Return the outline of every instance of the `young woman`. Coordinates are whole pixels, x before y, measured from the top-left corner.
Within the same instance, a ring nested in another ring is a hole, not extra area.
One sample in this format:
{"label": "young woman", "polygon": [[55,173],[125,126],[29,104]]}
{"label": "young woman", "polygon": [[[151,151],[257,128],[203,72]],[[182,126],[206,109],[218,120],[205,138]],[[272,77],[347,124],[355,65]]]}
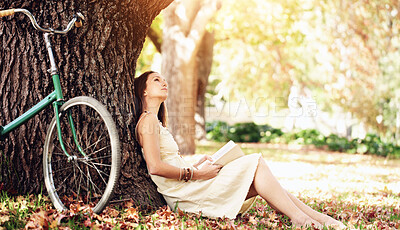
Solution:
{"label": "young woman", "polygon": [[253,154],[244,156],[227,164],[223,167],[206,162],[204,166],[199,169],[196,168],[206,160],[211,160],[210,156],[205,156],[197,163],[193,165],[188,164],[181,156],[177,144],[167,129],[167,113],[165,104],[168,94],[168,85],[165,79],[158,73],[149,71],[135,79],[134,84],[136,113],[139,117],[135,130],[136,137],[140,145],[151,177],[157,186],[159,191],[172,209],[178,206],[181,210],[197,213],[201,211],[203,215],[211,217],[222,217],[235,218],[237,214],[247,212],[258,194],[265,199],[270,206],[289,217],[295,226],[309,226],[322,227],[323,225],[338,228],[345,228],[342,223],[324,214],[315,211],[281,187],[260,154]]}

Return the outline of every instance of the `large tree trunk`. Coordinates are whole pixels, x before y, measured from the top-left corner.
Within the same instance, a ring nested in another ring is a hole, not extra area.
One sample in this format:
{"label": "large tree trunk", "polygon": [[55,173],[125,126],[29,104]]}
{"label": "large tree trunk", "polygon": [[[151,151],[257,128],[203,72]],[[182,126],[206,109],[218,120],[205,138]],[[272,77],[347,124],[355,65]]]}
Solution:
{"label": "large tree trunk", "polygon": [[[144,160],[137,150],[138,145],[134,138],[134,129],[135,125],[133,83],[137,59],[141,51],[147,31],[154,17],[173,0],[148,0],[76,1],[72,0],[60,1],[36,1],[9,0],[0,2],[0,9],[15,8],[26,8],[34,14],[40,25],[58,28],[62,25],[63,29],[75,12],[81,12],[87,18],[81,29],[74,29],[66,36],[52,36],[52,42],[60,74],[64,95],[67,99],[82,95],[92,96],[104,104],[113,116],[119,130],[123,158],[120,182],[116,196],[131,197],[140,204],[158,206],[166,204],[161,195],[157,193],[156,187],[148,176]],[[47,55],[42,38],[42,34],[33,29],[27,17],[21,14],[0,20],[0,37],[2,44],[0,51],[0,125],[5,125],[42,99],[53,90],[52,81],[46,71],[49,67]],[[0,160],[0,182],[22,193],[39,193],[43,185],[42,162],[42,149],[47,127],[52,117],[52,109],[48,108],[9,135],[4,142],[5,148]]]}
{"label": "large tree trunk", "polygon": [[[195,137],[198,140],[206,139],[205,116],[205,102],[206,100],[205,95],[209,77],[211,71],[213,59],[214,33],[214,31],[210,32],[206,31],[201,41],[199,49],[196,55],[195,61],[195,65],[194,74],[197,74],[196,78],[198,82],[196,92],[197,90],[197,102],[195,118],[196,125],[195,132],[196,132]],[[157,52],[161,53],[162,38],[162,34],[158,34],[155,30],[150,27],[147,36],[152,42],[156,48]],[[170,64],[171,59],[166,61]]]}
{"label": "large tree trunk", "polygon": [[205,107],[205,96],[206,90],[208,83],[209,76],[211,72],[213,57],[214,36],[214,32],[210,32],[206,31],[201,42],[199,50],[197,54],[196,61],[196,65],[195,74],[197,74],[198,87],[197,88],[197,101],[195,121],[196,121],[196,139],[201,140],[206,139],[205,118],[206,120]]}
{"label": "large tree trunk", "polygon": [[203,36],[206,31],[206,26],[220,6],[219,0],[211,0],[195,1],[185,0],[173,3],[164,11],[164,16],[165,24],[163,29],[162,56],[162,73],[167,79],[170,87],[167,104],[169,120],[168,121],[170,129],[176,140],[180,148],[181,154],[194,154],[195,150],[195,138],[196,128],[195,115],[197,103],[198,75],[196,69],[196,58]]}

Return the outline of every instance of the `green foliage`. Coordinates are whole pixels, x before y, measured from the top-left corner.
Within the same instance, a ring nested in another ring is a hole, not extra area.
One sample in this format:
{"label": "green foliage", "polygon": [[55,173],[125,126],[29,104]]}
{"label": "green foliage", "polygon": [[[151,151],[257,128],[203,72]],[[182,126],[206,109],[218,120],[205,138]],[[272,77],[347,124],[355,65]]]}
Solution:
{"label": "green foliage", "polygon": [[380,137],[374,134],[367,134],[366,138],[361,141],[361,144],[367,149],[366,151],[370,153],[382,156],[392,155],[396,156],[400,156],[400,146],[395,145],[392,143],[386,143],[382,141]]}
{"label": "green foliage", "polygon": [[209,139],[214,140],[220,142],[224,142],[228,141],[227,135],[229,126],[228,125],[226,122],[218,121],[216,121],[211,123],[209,122],[206,123],[206,133],[207,131],[206,137]]}
{"label": "green foliage", "polygon": [[400,146],[392,143],[385,143],[377,134],[367,134],[364,139],[358,139],[358,138],[350,140],[344,137],[340,137],[335,134],[330,134],[329,136],[325,136],[315,129],[307,129],[296,132],[289,132],[285,133],[280,129],[274,128],[269,125],[257,125],[253,123],[240,123],[230,126],[226,122],[214,121],[214,122],[206,124],[207,137],[208,139],[220,142],[226,142],[230,140],[237,142],[249,142],[272,143],[280,143],[304,145],[313,145],[319,148],[325,148],[332,151],[346,152],[352,154],[371,154],[381,156],[390,156],[400,158]]}
{"label": "green foliage", "polygon": [[294,135],[297,140],[301,138],[302,142],[301,144],[305,144],[309,145],[310,144],[314,145],[318,147],[322,147],[326,142],[327,141],[325,136],[323,135],[318,131],[314,129],[304,129],[306,130],[302,130]]}
{"label": "green foliage", "polygon": [[326,143],[329,149],[333,151],[337,151],[344,152],[351,147],[350,146],[348,139],[343,137],[339,137],[338,135],[334,134],[330,134],[326,139]]}
{"label": "green foliage", "polygon": [[[147,71],[152,70],[151,68],[153,64],[155,56],[159,53],[158,52],[152,41],[147,37],[143,45],[142,51],[137,61],[136,67],[136,71],[135,75],[138,76],[142,73]],[[162,44],[162,34],[163,18],[162,14],[159,14],[153,21],[152,25],[151,26],[152,30],[159,35],[158,41]]]}
{"label": "green foliage", "polygon": [[267,130],[267,127],[260,127],[253,123],[238,123],[231,126],[225,122],[219,121],[212,122],[206,122],[206,130],[207,134],[206,136],[208,139],[220,142],[225,142],[231,140],[238,142],[259,142],[261,138],[262,133],[265,133],[265,131],[261,131],[261,129]]}
{"label": "green foliage", "polygon": [[262,97],[271,98],[270,104],[277,97],[287,98],[290,86],[294,84],[303,89],[309,89],[317,100],[319,108],[325,111],[335,111],[334,106],[339,105],[344,112],[348,112],[381,135],[391,136],[395,133],[400,134],[400,130],[396,127],[396,120],[399,115],[400,105],[400,79],[398,75],[400,68],[399,60],[400,56],[400,16],[398,1],[384,0],[344,1],[290,0],[239,0],[225,2],[215,21],[216,40],[214,62],[214,75],[221,76],[220,95],[230,99],[245,97],[251,99]]}
{"label": "green foliage", "polygon": [[227,135],[227,138],[236,142],[258,142],[261,138],[260,130],[259,128],[256,124],[251,122],[252,123],[239,123],[235,124],[229,128]]}
{"label": "green foliage", "polygon": [[271,142],[274,140],[275,140],[280,137],[284,134],[280,129],[273,128],[272,126],[266,125],[260,125],[260,135],[262,136],[260,140],[260,142],[267,143]]}

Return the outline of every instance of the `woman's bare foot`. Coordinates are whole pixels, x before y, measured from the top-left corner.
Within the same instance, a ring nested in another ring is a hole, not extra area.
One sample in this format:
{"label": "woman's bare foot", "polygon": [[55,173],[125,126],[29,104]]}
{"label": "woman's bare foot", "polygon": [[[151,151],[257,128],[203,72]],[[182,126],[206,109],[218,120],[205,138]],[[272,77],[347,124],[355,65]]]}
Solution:
{"label": "woman's bare foot", "polygon": [[345,229],[346,227],[343,223],[330,217],[329,218],[327,221],[323,222],[324,225],[328,227],[331,227],[335,229]]}
{"label": "woman's bare foot", "polygon": [[318,221],[323,225],[329,227],[331,227],[335,229],[345,229],[346,227],[343,223],[333,218],[328,215],[321,213],[320,212],[319,218],[315,219]]}
{"label": "woman's bare foot", "polygon": [[311,227],[320,229],[324,228],[322,227],[324,226],[317,221],[311,218],[300,218],[296,220],[293,219],[291,222],[292,222],[292,226],[297,229],[298,228],[302,229],[303,228],[308,229],[306,228]]}

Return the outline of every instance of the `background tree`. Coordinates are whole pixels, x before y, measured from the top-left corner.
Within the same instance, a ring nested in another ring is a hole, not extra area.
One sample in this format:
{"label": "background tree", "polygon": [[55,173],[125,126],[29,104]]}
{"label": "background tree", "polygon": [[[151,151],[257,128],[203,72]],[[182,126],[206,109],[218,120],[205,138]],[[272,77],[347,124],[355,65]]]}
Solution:
{"label": "background tree", "polygon": [[391,141],[396,141],[394,134],[399,134],[400,120],[399,112],[400,104],[400,80],[399,76],[400,66],[398,61],[400,45],[399,33],[400,29],[400,1],[380,1],[368,0],[364,1],[325,3],[323,7],[336,9],[337,15],[332,18],[332,23],[329,28],[331,33],[335,40],[331,47],[332,53],[338,58],[334,64],[337,74],[336,82],[345,87],[335,87],[330,90],[334,97],[334,102],[353,114],[359,119],[382,134],[391,137]]}
{"label": "background tree", "polygon": [[213,75],[220,76],[221,83],[217,86],[218,97],[230,100],[245,97],[250,100],[261,97],[267,98],[263,104],[267,107],[276,102],[277,98],[287,98],[291,86],[295,85],[302,89],[309,89],[323,111],[336,112],[338,107],[344,112],[349,112],[370,128],[382,134],[399,133],[400,120],[399,79],[398,75],[400,68],[398,63],[399,47],[399,2],[392,0],[379,1],[375,0],[344,1],[290,0],[279,1],[275,0],[238,0],[226,2],[217,16],[215,27],[216,31],[216,44],[214,48],[215,71]]}
{"label": "background tree", "polygon": [[[162,73],[167,79],[170,87],[167,103],[169,119],[169,128],[174,136],[180,148],[181,154],[194,154],[195,150],[195,142],[196,124],[195,117],[198,99],[200,97],[204,97],[206,83],[211,67],[209,64],[212,59],[201,60],[204,56],[212,54],[212,48],[203,49],[199,54],[200,47],[205,46],[209,47],[213,43],[212,34],[206,33],[206,26],[220,7],[220,2],[216,0],[193,1],[185,0],[173,2],[164,12],[164,22],[162,43],[161,47],[162,55]],[[200,106],[204,106],[204,101],[200,101]],[[199,63],[204,62],[204,65]]]}
{"label": "background tree", "polygon": [[209,77],[211,72],[213,60],[213,51],[214,43],[215,31],[206,31],[203,37],[198,51],[196,56],[196,60],[195,73],[197,80],[197,101],[195,117],[196,126],[195,131],[195,138],[198,140],[202,140],[206,139],[206,116],[205,112],[206,104],[206,98],[207,88],[209,81]]}
{"label": "background tree", "polygon": [[[215,31],[211,28],[207,26],[206,30],[201,40],[199,48],[196,55],[195,61],[194,72],[198,75],[195,77],[197,80],[197,102],[195,118],[196,125],[195,138],[199,140],[206,138],[205,121],[205,114],[206,92],[213,61],[213,52]],[[160,55],[161,57],[162,36],[163,20],[162,13],[153,21],[152,25],[149,29],[147,36],[149,39],[145,41],[144,47],[139,60],[137,72],[141,73],[153,68],[158,68],[153,66],[158,65],[157,60]],[[211,20],[208,25],[212,24]]]}
{"label": "background tree", "polygon": [[[134,128],[137,117],[134,113],[133,83],[137,59],[141,51],[147,31],[156,15],[164,8],[170,4],[173,0],[105,1],[32,1],[0,1],[0,9],[15,8],[25,8],[33,12],[40,25],[54,27],[65,26],[74,13],[79,11],[87,18],[83,28],[73,30],[66,36],[56,36],[52,38],[54,50],[66,98],[82,95],[89,95],[104,103],[113,116],[117,124],[122,147],[122,170],[117,196],[131,197],[140,204],[151,204],[155,206],[166,204],[148,175],[144,160],[137,152],[138,145],[134,137]],[[42,35],[33,29],[27,17],[22,15],[0,19],[0,36],[2,43],[0,50],[0,105],[0,121],[2,125],[10,122],[51,92],[53,86],[46,71],[48,67],[46,51],[42,41]],[[4,142],[5,147],[0,160],[0,181],[6,185],[22,193],[40,192],[43,184],[42,163],[42,149],[47,127],[53,114],[49,108],[9,135]]]}

